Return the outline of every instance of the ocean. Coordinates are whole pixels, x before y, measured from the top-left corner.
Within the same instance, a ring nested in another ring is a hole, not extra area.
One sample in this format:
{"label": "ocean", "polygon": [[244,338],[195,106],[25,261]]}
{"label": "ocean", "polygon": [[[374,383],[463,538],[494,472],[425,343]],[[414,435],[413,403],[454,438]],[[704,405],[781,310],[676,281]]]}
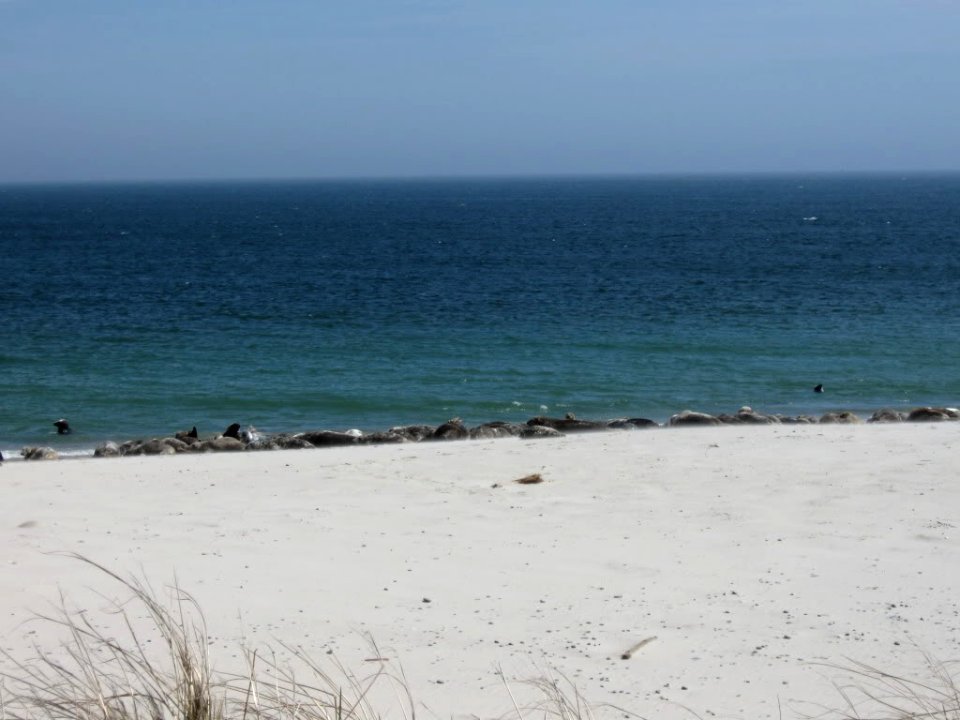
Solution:
{"label": "ocean", "polygon": [[[833,175],[475,179],[0,186],[0,450],[9,457],[24,445],[49,445],[65,451],[89,450],[102,441],[170,434],[196,425],[203,435],[237,422],[270,432],[326,428],[375,430],[406,423],[437,423],[458,415],[468,424],[571,412],[582,418],[646,417],[661,421],[682,409],[732,413],[745,404],[764,412],[801,413],[960,404],[960,175]],[[67,417],[75,433],[58,437],[51,422]]]}

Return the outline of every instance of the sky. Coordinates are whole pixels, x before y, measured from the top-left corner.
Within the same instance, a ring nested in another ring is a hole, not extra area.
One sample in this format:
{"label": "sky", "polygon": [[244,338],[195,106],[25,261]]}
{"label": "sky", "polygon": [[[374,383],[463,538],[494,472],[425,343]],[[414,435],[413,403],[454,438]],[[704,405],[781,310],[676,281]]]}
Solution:
{"label": "sky", "polygon": [[188,0],[0,0],[0,182],[575,174],[960,170],[960,0]]}

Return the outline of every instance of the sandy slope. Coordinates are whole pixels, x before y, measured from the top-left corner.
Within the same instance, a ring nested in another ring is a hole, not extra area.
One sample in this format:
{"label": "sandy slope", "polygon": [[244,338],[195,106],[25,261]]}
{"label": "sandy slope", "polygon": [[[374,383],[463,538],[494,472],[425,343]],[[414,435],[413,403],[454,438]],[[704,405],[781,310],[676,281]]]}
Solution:
{"label": "sandy slope", "polygon": [[[815,665],[851,658],[901,672],[919,668],[918,647],[947,659],[960,655],[960,423],[926,425],[681,429],[613,433],[538,441],[507,440],[264,453],[5,464],[0,470],[0,634],[3,649],[24,657],[31,642],[53,643],[48,627],[24,621],[64,591],[91,613],[106,605],[83,588],[115,594],[116,588],[83,563],[44,553],[73,550],[123,572],[144,572],[158,588],[175,577],[199,598],[206,614],[219,664],[238,663],[241,641],[299,643],[317,657],[332,649],[344,663],[362,669],[367,631],[393,663],[401,662],[425,717],[497,716],[511,707],[493,671],[498,664],[511,677],[528,677],[549,666],[570,676],[590,700],[614,702],[651,718],[690,717],[676,702],[706,717],[774,719],[818,710],[800,701],[838,705],[833,670]],[[534,471],[544,474],[544,484],[521,486],[510,481]],[[620,654],[650,635],[654,639],[627,661]]]}

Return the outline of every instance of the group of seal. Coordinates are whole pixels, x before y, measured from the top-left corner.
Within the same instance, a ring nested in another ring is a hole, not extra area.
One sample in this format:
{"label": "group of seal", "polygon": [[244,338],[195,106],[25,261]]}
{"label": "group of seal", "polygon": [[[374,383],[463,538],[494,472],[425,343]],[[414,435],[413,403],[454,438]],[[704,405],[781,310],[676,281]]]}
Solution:
{"label": "group of seal", "polygon": [[[459,417],[439,427],[437,431],[441,436],[457,439],[468,436],[466,429],[462,427],[462,423],[458,425]],[[567,413],[563,421],[554,421],[556,425],[548,422],[542,423],[547,426],[552,426],[558,430],[570,430],[575,428],[571,426],[588,423],[597,427],[575,429],[599,429],[603,424],[577,420],[573,413]],[[241,427],[240,423],[232,423],[221,435],[225,437],[249,442],[250,437],[242,437]],[[59,435],[66,435],[72,432],[69,422],[63,417],[53,423]],[[191,431],[182,434],[188,438],[197,439],[199,434],[195,425]],[[824,393],[824,387],[821,383],[812,388],[815,393]],[[644,420],[643,424],[656,424],[651,421]],[[0,455],[0,462],[4,461],[1,453]],[[565,427],[556,427],[561,424]]]}
{"label": "group of seal", "polygon": [[[364,432],[357,430],[315,430],[296,433],[262,434],[251,426],[245,428],[239,423],[232,423],[221,433],[201,439],[197,427],[177,432],[171,437],[160,437],[147,440],[130,440],[121,444],[107,442],[95,448],[94,457],[106,457],[122,455],[165,454],[188,452],[216,452],[232,450],[267,450],[315,448],[342,445],[358,445],[446,440],[483,439],[514,437],[525,439],[559,437],[565,434],[611,430],[637,430],[650,428],[705,425],[863,423],[853,412],[828,412],[821,416],[765,414],[744,406],[735,413],[714,415],[687,410],[674,414],[663,425],[653,420],[635,417],[606,420],[583,420],[568,412],[563,418],[539,416],[522,423],[497,420],[470,428],[459,418],[453,418],[438,426],[424,425],[396,426],[384,431]],[[885,409],[874,412],[866,423],[953,421],[960,420],[960,410],[950,407],[920,407],[907,411]],[[19,454],[26,459],[54,459],[59,456],[52,447],[24,447]],[[53,423],[60,435],[70,434],[72,430],[65,417]],[[820,383],[811,389],[816,393],[824,393],[824,386]],[[5,460],[0,453],[0,464]]]}

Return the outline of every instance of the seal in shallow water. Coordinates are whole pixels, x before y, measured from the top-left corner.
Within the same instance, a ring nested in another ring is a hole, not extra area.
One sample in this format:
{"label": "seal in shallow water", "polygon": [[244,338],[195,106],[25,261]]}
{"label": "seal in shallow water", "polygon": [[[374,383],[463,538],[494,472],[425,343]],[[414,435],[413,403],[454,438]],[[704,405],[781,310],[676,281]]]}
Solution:
{"label": "seal in shallow water", "polygon": [[821,384],[817,384],[812,390],[816,393],[820,393],[824,392],[824,386]]}
{"label": "seal in shallow water", "polygon": [[68,434],[72,431],[67,420],[62,418],[54,422],[53,425],[57,427],[58,434]]}

